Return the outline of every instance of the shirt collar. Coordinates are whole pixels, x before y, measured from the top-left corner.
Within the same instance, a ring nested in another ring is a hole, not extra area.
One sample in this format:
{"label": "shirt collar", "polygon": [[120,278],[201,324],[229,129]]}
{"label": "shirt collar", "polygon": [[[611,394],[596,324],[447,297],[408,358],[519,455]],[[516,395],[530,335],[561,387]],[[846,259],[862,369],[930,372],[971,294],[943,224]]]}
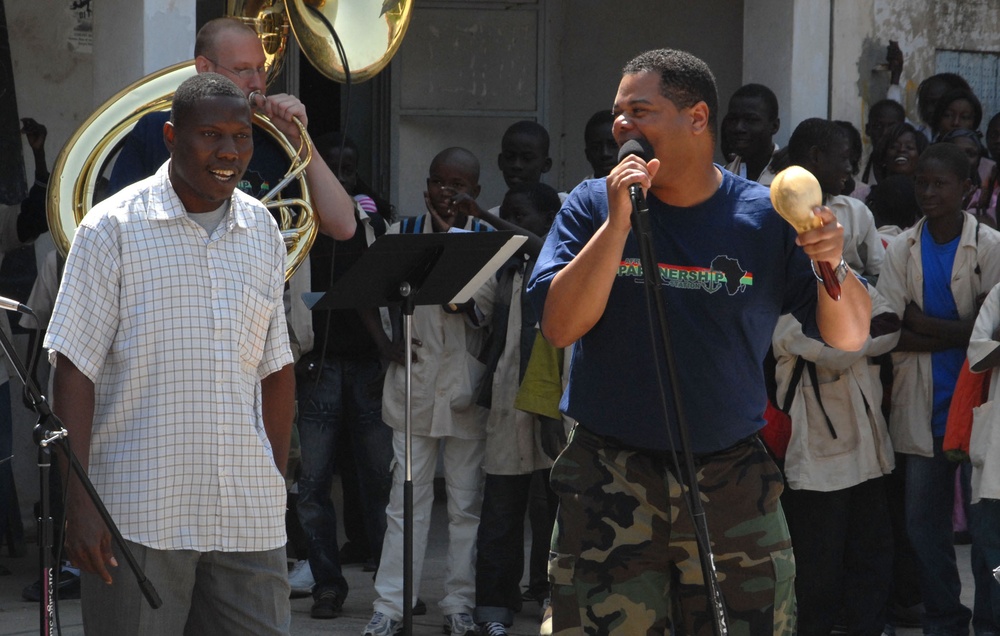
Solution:
{"label": "shirt collar", "polygon": [[[157,170],[153,178],[154,182],[149,192],[148,218],[152,220],[165,220],[179,218],[186,215],[186,211],[170,181],[169,174],[170,159]],[[244,229],[254,226],[257,221],[247,195],[236,189],[230,199],[230,214],[226,217],[227,229],[236,226]]]}

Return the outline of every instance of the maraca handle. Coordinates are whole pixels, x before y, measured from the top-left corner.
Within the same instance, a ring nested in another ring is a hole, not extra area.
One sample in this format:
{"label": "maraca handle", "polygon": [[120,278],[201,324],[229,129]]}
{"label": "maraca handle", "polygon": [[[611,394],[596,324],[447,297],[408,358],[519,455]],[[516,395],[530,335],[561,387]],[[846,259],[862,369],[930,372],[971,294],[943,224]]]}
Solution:
{"label": "maraca handle", "polygon": [[841,285],[835,273],[832,265],[827,261],[818,261],[816,264],[823,282],[825,288],[829,296],[835,301],[839,301],[841,296]]}

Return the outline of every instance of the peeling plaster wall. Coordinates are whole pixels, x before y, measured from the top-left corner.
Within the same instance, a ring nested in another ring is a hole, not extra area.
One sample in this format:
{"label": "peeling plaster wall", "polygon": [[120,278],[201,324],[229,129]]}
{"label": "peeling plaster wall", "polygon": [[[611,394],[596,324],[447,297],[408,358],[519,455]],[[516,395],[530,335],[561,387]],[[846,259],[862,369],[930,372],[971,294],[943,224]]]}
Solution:
{"label": "peeling plaster wall", "polygon": [[[93,54],[74,44],[73,30],[77,23],[76,17],[69,9],[70,3],[66,0],[7,0],[4,4],[10,41],[11,56],[19,117],[31,117],[46,126],[48,132],[45,146],[47,163],[50,169],[62,145],[92,110],[93,96]],[[10,383],[11,405],[13,420],[13,469],[26,538],[34,537],[33,504],[38,498],[37,448],[30,437],[37,416],[22,405],[20,380],[13,378]],[[22,143],[28,179],[33,179],[34,165],[31,151],[27,143]],[[36,253],[43,254],[52,249],[52,241],[44,233],[36,243]],[[19,334],[13,342],[25,360],[27,337]],[[39,366],[39,380],[45,381],[47,365],[43,359]]]}
{"label": "peeling plaster wall", "polygon": [[[916,105],[916,91],[920,80],[935,73],[935,55],[937,50],[956,50],[980,52],[1000,52],[1000,0],[968,0],[961,2],[915,2],[911,0],[839,0],[835,6],[832,116],[848,120],[862,129],[869,105],[885,97],[889,79],[886,71],[878,66],[885,61],[886,47],[890,40],[898,41],[904,55],[904,70],[900,81],[908,117],[915,122],[919,121]],[[993,113],[984,113],[986,119]]]}
{"label": "peeling plaster wall", "polygon": [[[66,0],[35,0],[31,2],[5,2],[19,117],[33,117],[49,129],[46,144],[47,157],[50,167],[63,143],[93,109],[93,53],[77,51],[69,41],[76,22]],[[33,168],[30,148],[24,143],[26,168],[30,175]]]}

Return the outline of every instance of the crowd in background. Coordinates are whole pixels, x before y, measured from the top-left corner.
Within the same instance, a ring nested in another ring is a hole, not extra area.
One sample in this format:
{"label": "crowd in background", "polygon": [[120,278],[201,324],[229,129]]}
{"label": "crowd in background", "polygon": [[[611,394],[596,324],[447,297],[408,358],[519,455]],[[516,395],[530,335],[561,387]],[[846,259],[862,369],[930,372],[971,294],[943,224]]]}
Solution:
{"label": "crowd in background", "polygon": [[[767,87],[751,83],[734,92],[720,116],[719,144],[729,172],[767,186],[779,171],[793,164],[812,172],[845,233],[844,261],[867,282],[872,304],[870,339],[859,352],[841,352],[812,337],[792,314],[780,319],[765,366],[769,383],[768,422],[762,434],[784,475],[783,507],[794,547],[799,634],[827,635],[836,629],[873,636],[921,623],[928,634],[946,634],[987,636],[1000,632],[1000,587],[992,573],[1000,563],[1000,484],[993,445],[995,380],[989,376],[1000,357],[1000,232],[996,231],[1000,175],[1000,114],[985,114],[973,88],[959,75],[943,73],[923,79],[918,90],[919,121],[909,121],[897,90],[869,107],[862,134],[852,123],[813,118],[797,123],[784,149],[773,141],[781,126],[778,101]],[[536,122],[520,121],[505,130],[495,162],[509,189],[501,202],[478,202],[481,160],[457,145],[428,156],[426,191],[402,194],[405,208],[396,210],[358,176],[359,149],[346,136],[330,135],[314,140],[319,156],[353,202],[348,230],[320,236],[305,267],[312,291],[327,291],[383,233],[514,230],[529,239],[467,304],[417,308],[412,343],[403,342],[398,312],[324,309],[305,321],[294,318],[294,282],[285,303],[295,359],[298,409],[287,473],[290,593],[313,595],[313,618],[337,617],[349,593],[341,566],[357,562],[373,573],[377,600],[365,635],[398,633],[405,602],[425,613],[419,591],[436,478],[444,480],[449,532],[444,598],[437,599],[447,633],[501,636],[525,603],[537,603],[543,632],[547,629],[549,546],[557,504],[547,476],[574,423],[559,411],[571,352],[548,344],[537,327],[539,317],[524,292],[543,241],[566,195],[542,183],[551,166],[548,132]],[[402,599],[403,494],[405,357],[413,362],[414,599]],[[605,178],[618,162],[614,115],[602,109],[586,123],[581,141],[595,179]],[[63,266],[53,255],[28,300],[45,329]],[[32,241],[40,232],[37,200],[5,217],[4,246]],[[975,608],[963,607],[953,544],[972,541]],[[25,119],[25,133],[36,152],[37,184],[45,185],[44,129]],[[0,460],[10,453],[9,387],[0,385]],[[890,46],[888,61],[897,88],[903,54]],[[0,500],[0,538],[9,524],[14,504]],[[344,503],[335,505],[330,492],[335,474],[340,476]],[[72,596],[75,574],[67,564],[62,594]],[[530,558],[524,563],[524,518],[531,526]],[[10,462],[0,464],[0,479],[10,479]],[[338,509],[347,540],[338,538]],[[158,146],[154,171],[166,155]],[[38,584],[24,596],[37,600]]]}

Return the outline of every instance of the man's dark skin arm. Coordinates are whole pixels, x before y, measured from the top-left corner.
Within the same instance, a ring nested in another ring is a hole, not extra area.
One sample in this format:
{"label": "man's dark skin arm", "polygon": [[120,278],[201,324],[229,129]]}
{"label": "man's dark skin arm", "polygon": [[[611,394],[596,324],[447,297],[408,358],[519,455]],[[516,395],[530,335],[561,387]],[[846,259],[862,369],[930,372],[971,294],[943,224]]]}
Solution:
{"label": "man's dark skin arm", "polygon": [[887,47],[886,65],[890,73],[890,84],[899,85],[904,62],[904,57],[897,41],[891,41]]}
{"label": "man's dark skin arm", "polygon": [[[68,560],[82,570],[98,575],[109,585],[113,580],[106,566],[118,567],[111,549],[111,534],[77,477],[71,470],[63,453],[56,453],[60,464],[61,474],[69,476],[66,510],[66,524],[64,544]],[[95,400],[95,384],[67,358],[58,353],[54,374],[54,412],[68,432],[69,445],[85,472],[89,467],[89,455]]]}
{"label": "man's dark skin arm", "polygon": [[279,471],[284,476],[286,471],[291,433],[295,410],[295,384],[294,365],[288,364],[261,380],[262,408],[263,423],[272,448],[273,458]]}
{"label": "man's dark skin arm", "polygon": [[903,317],[900,338],[895,350],[899,351],[932,352],[955,348],[967,348],[975,322],[975,316],[965,320],[951,320],[929,317],[914,303],[910,302],[907,306]]}
{"label": "man's dark skin arm", "polygon": [[537,235],[482,208],[472,197],[465,193],[458,193],[453,199],[452,205],[467,216],[476,217],[488,223],[498,230],[515,232],[517,234],[527,236],[527,240],[519,249],[519,253],[536,259],[544,243],[544,238]]}
{"label": "man's dark skin arm", "polygon": [[[395,362],[400,365],[405,365],[405,349],[401,332],[394,340],[388,337],[382,327],[381,316],[377,308],[365,308],[358,311],[364,326],[378,347],[380,357],[387,362]],[[412,346],[417,347],[423,346],[419,339],[412,338]],[[415,350],[411,350],[412,359],[414,363],[419,360]],[[394,311],[390,309],[390,315]]]}
{"label": "man's dark skin arm", "polygon": [[567,443],[567,438],[563,421],[545,416],[539,414],[540,436],[540,440],[543,451],[550,459],[555,460],[565,447]]}
{"label": "man's dark skin arm", "polygon": [[22,126],[21,131],[32,150],[35,165],[34,178],[35,183],[29,191],[29,196],[21,203],[21,213],[17,219],[17,228],[18,240],[23,243],[29,243],[33,241],[41,234],[48,231],[45,203],[45,189],[49,179],[49,173],[46,162],[44,145],[47,135],[47,130],[45,126],[30,118],[21,118]]}

